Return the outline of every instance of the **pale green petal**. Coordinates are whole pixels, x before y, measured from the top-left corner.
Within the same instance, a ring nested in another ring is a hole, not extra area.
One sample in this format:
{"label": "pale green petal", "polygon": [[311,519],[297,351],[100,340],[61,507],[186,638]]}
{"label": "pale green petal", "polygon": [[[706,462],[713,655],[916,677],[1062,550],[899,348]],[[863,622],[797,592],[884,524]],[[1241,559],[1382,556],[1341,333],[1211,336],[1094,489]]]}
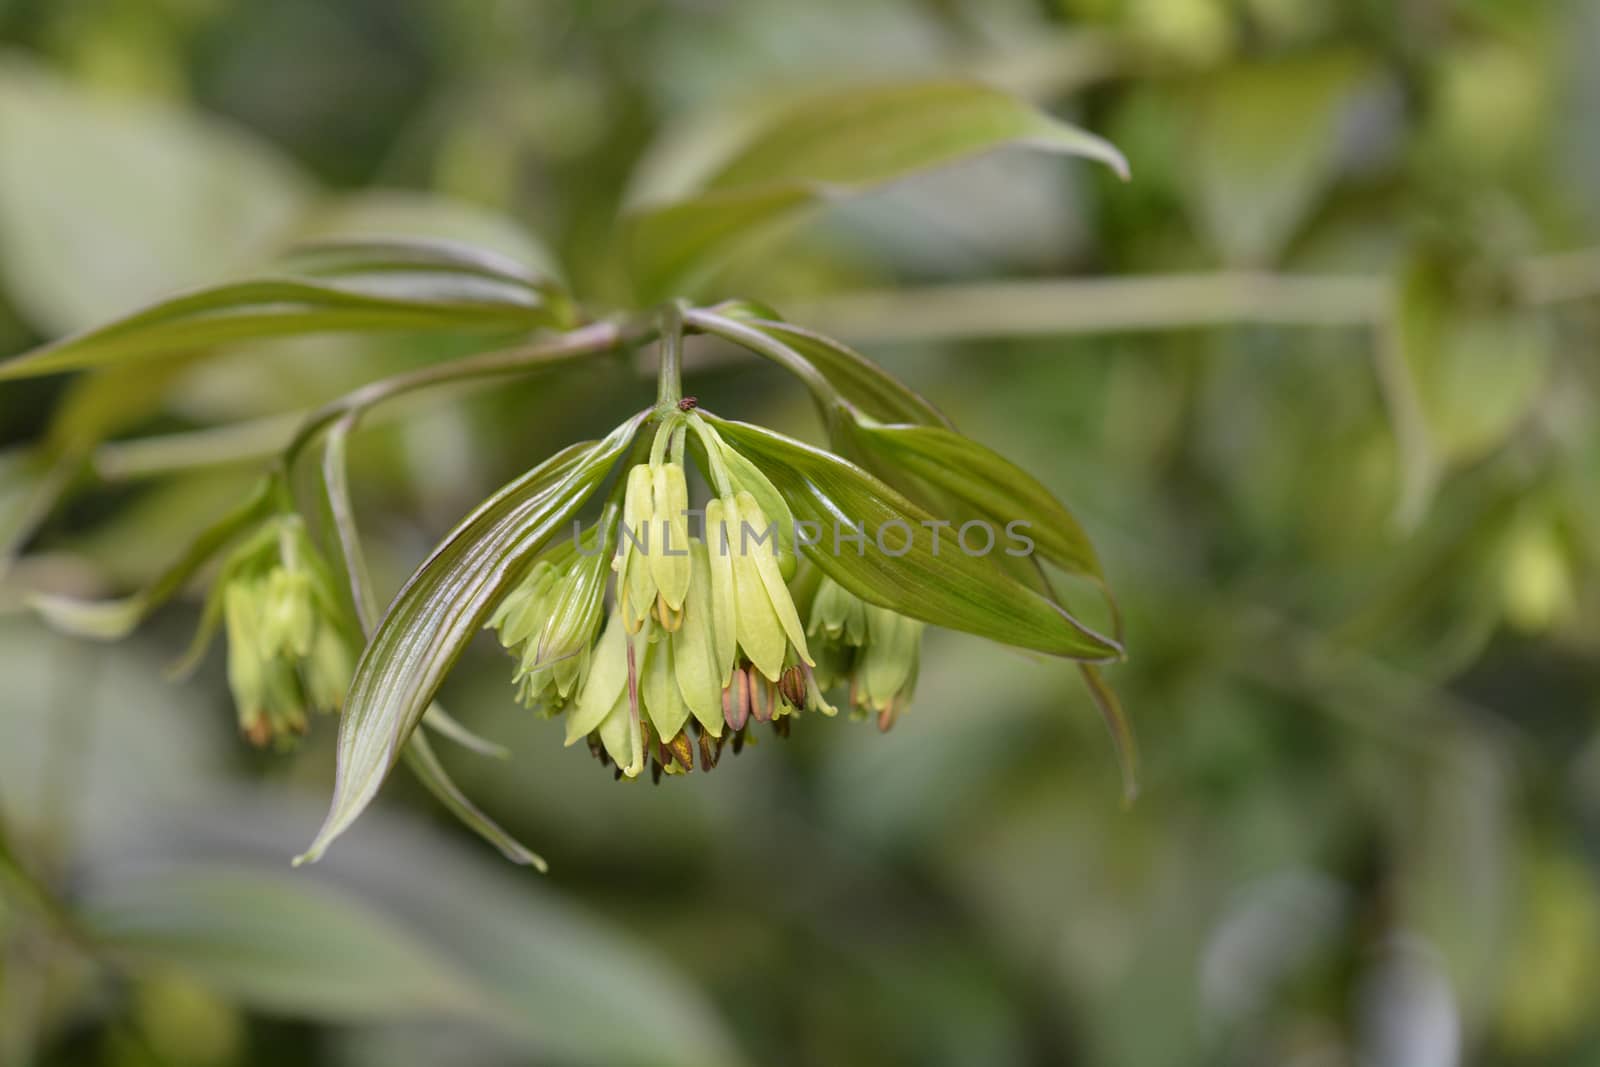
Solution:
{"label": "pale green petal", "polygon": [[732,554],[737,544],[728,527],[725,501],[718,499],[709,502],[706,509],[707,550],[711,581],[711,595],[715,661],[722,686],[728,685],[737,657],[737,600]]}
{"label": "pale green petal", "polygon": [[626,776],[633,777],[638,774],[643,762],[638,733],[635,729],[628,696],[624,691],[608,710],[599,726],[600,740],[607,753]]}
{"label": "pale green petal", "polygon": [[[751,544],[749,555],[757,570],[759,579],[765,589],[771,604],[771,608],[789,641],[808,665],[815,665],[807,648],[804,628],[780,570],[779,559],[766,543],[759,546]],[[752,494],[742,491],[736,498],[741,518],[757,530],[765,530],[768,524],[766,516]],[[775,677],[764,670],[770,678]]]}
{"label": "pale green petal", "polygon": [[537,663],[559,662],[574,658],[590,646],[602,621],[605,585],[609,574],[607,563],[597,550],[595,556],[578,560],[564,581],[552,592],[549,619],[532,651]]}
{"label": "pale green petal", "polygon": [[624,614],[630,630],[636,632],[652,609],[657,590],[648,555],[656,550],[657,532],[651,529],[654,509],[653,481],[649,466],[641,464],[632,468],[629,473],[623,511],[624,531],[620,533],[619,601],[624,605]]}
{"label": "pale green petal", "polygon": [[791,510],[777,488],[757,466],[742,454],[722,442],[721,455],[737,491],[747,492],[754,497],[763,515],[769,517],[778,524],[780,569],[792,568],[795,552],[795,521]]}
{"label": "pale green petal", "polygon": [[673,645],[670,635],[663,634],[660,639],[649,647],[640,683],[640,695],[644,710],[658,737],[669,741],[682,730],[688,719],[690,710],[679,692],[674,664]]}
{"label": "pale green petal", "polygon": [[666,463],[656,467],[653,472],[654,521],[651,529],[650,562],[652,575],[662,597],[675,612],[682,609],[690,582],[691,562],[688,555],[689,535],[687,512],[689,502],[685,472],[680,464]]}
{"label": "pale green petal", "polygon": [[627,683],[627,633],[620,613],[613,613],[595,650],[589,674],[567,721],[566,744],[571,745],[597,728],[621,695],[625,698]]}
{"label": "pale green petal", "polygon": [[506,647],[514,647],[528,640],[543,627],[548,617],[552,592],[559,580],[559,572],[547,562],[541,560],[523,586],[527,593],[515,612],[509,614],[500,632],[500,639]]}
{"label": "pale green petal", "polygon": [[922,628],[921,624],[886,609],[872,607],[868,609],[870,639],[860,667],[863,687],[873,707],[881,709],[907,687],[916,669]]}
{"label": "pale green petal", "polygon": [[259,636],[260,646],[266,654],[281,654],[301,658],[310,654],[316,619],[311,597],[309,576],[302,572],[276,566],[268,575],[260,596],[259,608],[261,613]]}
{"label": "pale green petal", "polygon": [[774,610],[755,556],[765,548],[746,544],[743,534],[744,501],[750,499],[747,493],[727,503],[727,523],[730,533],[729,550],[733,565],[739,647],[767,679],[776,680],[784,665],[784,656],[788,643],[783,626]]}
{"label": "pale green petal", "polygon": [[697,539],[691,543],[692,577],[686,600],[683,626],[670,638],[674,646],[674,666],[680,694],[694,716],[714,737],[720,737],[724,721],[721,700],[724,672],[719,669],[715,650],[715,625],[712,615],[713,602],[710,563],[706,545]]}
{"label": "pale green petal", "polygon": [[257,591],[253,583],[241,580],[228,584],[224,596],[224,615],[228,641],[227,673],[230,689],[241,718],[246,719],[259,713],[265,702],[265,685],[266,665],[262,657],[260,635],[257,626]]}

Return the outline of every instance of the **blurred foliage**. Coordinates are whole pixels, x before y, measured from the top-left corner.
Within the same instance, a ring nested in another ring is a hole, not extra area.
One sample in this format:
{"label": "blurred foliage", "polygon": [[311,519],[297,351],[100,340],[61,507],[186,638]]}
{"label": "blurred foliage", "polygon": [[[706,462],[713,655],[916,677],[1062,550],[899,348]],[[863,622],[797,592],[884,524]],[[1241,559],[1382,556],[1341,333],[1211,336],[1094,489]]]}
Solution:
{"label": "blurred foliage", "polygon": [[[559,269],[584,299],[613,300],[617,208],[685,189],[749,123],[820,87],[909,74],[980,75],[1112,139],[1133,164],[1130,185],[1087,166],[1006,152],[891,185],[743,253],[711,285],[853,337],[980,439],[1031,469],[1081,515],[1124,602],[1131,661],[1111,672],[1142,733],[1146,794],[1124,813],[1108,745],[1066,665],[1038,663],[949,634],[931,634],[916,709],[887,737],[838,727],[759,746],[716,775],[660,788],[616,786],[514,707],[502,660],[482,647],[444,693],[453,712],[517,753],[509,763],[441,753],[497,820],[539,842],[554,871],[546,880],[506,867],[403,782],[320,868],[291,873],[331,776],[332,731],[319,729],[293,761],[261,759],[233,740],[219,656],[185,687],[163,681],[198,606],[172,607],[127,646],[86,648],[49,636],[18,610],[17,589],[96,593],[134,588],[251,483],[250,465],[150,477],[147,438],[300,412],[375,376],[469,350],[457,338],[301,339],[219,358],[0,387],[0,557],[16,557],[1,592],[0,850],[43,878],[43,899],[0,867],[0,1065],[684,1063],[1580,1065],[1600,1060],[1599,734],[1600,318],[1600,6],[1590,0],[706,0],[702,1],[0,0],[0,354],[92,324],[162,292],[245,270],[288,240],[332,228],[459,237]],[[444,530],[496,485],[649,399],[649,386],[621,366],[414,404],[353,443],[354,486],[381,586],[391,591]],[[691,388],[710,406],[806,433],[808,409],[767,367],[730,366],[707,346]],[[1085,274],[1155,279],[1149,287],[1086,290]],[[979,311],[941,333],[938,307]]]}

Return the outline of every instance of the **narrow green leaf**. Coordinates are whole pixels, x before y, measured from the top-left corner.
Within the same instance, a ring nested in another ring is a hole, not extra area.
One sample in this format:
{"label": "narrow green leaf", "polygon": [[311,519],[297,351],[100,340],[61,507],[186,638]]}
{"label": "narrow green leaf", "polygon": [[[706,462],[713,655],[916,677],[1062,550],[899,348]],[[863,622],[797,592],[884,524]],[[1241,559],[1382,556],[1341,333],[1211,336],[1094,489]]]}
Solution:
{"label": "narrow green leaf", "polygon": [[801,103],[773,122],[704,183],[711,190],[736,188],[793,179],[845,187],[863,187],[1012,143],[1096,159],[1124,176],[1128,167],[1120,152],[1103,140],[1051,117],[1015,95],[975,82],[960,80],[929,80],[846,90]]}
{"label": "narrow green leaf", "polygon": [[535,290],[543,290],[550,282],[510,257],[454,241],[423,239],[337,238],[305,242],[290,249],[279,261],[293,274],[316,277],[334,277],[389,272],[454,273],[499,281]]}
{"label": "narrow green leaf", "polygon": [[170,292],[231,274],[259,258],[302,214],[317,191],[287,156],[266,140],[240,127],[204,115],[167,95],[105,93],[28,60],[23,52],[8,46],[0,56],[0,269],[5,274],[8,300],[43,334],[53,336],[75,332]]}
{"label": "narrow green leaf", "polygon": [[312,845],[296,862],[314,861],[372,800],[449,670],[505,591],[522,576],[528,562],[560,532],[631,442],[647,413],[641,413],[620,426],[602,442],[574,444],[496,493],[453,531],[409,580],[388,609],[357,664],[340,725],[335,793],[328,817]]}
{"label": "narrow green leaf", "polygon": [[1104,574],[1091,542],[1075,517],[1036,479],[994,451],[958,433],[936,426],[888,425],[857,425],[854,432],[858,440],[893,464],[970,505],[978,514],[1002,527],[1015,520],[1027,523],[1025,534],[1035,540],[1043,559],[1069,572],[1104,582]]}
{"label": "narrow green leaf", "polygon": [[642,209],[629,219],[629,249],[640,294],[647,302],[675,294],[731,250],[829,200],[857,194],[902,177],[1013,144],[1099,160],[1126,177],[1126,162],[1113,146],[1099,138],[1049,116],[1019,98],[982,84],[955,80],[932,80],[857,89],[814,99],[778,116],[708,179],[700,196]]}
{"label": "narrow green leaf", "polygon": [[1176,172],[1201,227],[1230,265],[1261,268],[1278,258],[1337,175],[1340,124],[1373,72],[1370,64],[1351,52],[1329,52],[1256,63],[1233,64],[1190,83],[1179,83],[1172,111],[1186,141],[1186,159]]}
{"label": "narrow green leaf", "polygon": [[843,397],[863,413],[884,422],[950,427],[950,422],[935,406],[866,357],[835,340],[802,327],[779,321],[753,319],[748,324],[788,347],[813,365]]}
{"label": "narrow green leaf", "polygon": [[340,1020],[400,1018],[428,1011],[470,1015],[480,1010],[481,993],[444,958],[407,930],[370,909],[361,899],[314,881],[209,864],[191,864],[128,877],[98,889],[82,909],[82,923],[97,942],[120,957],[178,969],[255,1008],[316,1019]]}
{"label": "narrow green leaf", "polygon": [[148,615],[178,592],[193,575],[223,547],[268,513],[273,490],[273,480],[262,479],[252,496],[233,511],[199,534],[185,552],[144,590],[119,600],[90,602],[48,594],[32,594],[27,602],[49,625],[76,636],[105,641],[119,640],[133,631]]}
{"label": "narrow green leaf", "polygon": [[[938,520],[862,469],[834,455],[755,426],[723,420],[706,414],[730,443],[746,452],[783,491],[797,519],[820,525],[821,541],[803,550],[822,571],[865,600],[930,623],[975,634],[1007,644],[1071,658],[1098,661],[1119,658],[1122,649],[1115,641],[1094,632],[1069,613],[1010,578],[991,555],[970,555],[958,545],[954,528],[936,529]],[[866,542],[859,552],[847,536],[856,525],[864,530]],[[1004,532],[997,530],[993,554],[1005,551]]]}
{"label": "narrow green leaf", "polygon": [[1139,754],[1136,735],[1116,693],[1104,679],[1096,665],[1081,662],[1080,669],[1086,685],[1110,732],[1122,775],[1124,805],[1131,805],[1137,798],[1139,790]]}
{"label": "narrow green leaf", "polygon": [[756,236],[801,219],[825,199],[822,190],[792,182],[750,189],[723,190],[645,210],[629,218],[626,239],[641,303],[650,303],[678,289],[690,288],[687,282],[722,255]]}
{"label": "narrow green leaf", "polygon": [[432,730],[440,736],[478,755],[497,760],[508,760],[512,752],[505,746],[482,737],[449,714],[439,704],[432,704],[423,717],[423,725]]}
{"label": "narrow green leaf", "polygon": [[331,332],[396,330],[507,332],[566,325],[567,314],[521,284],[463,274],[394,272],[390,271],[319,280],[273,277],[227,283],[183,293],[103,326],[81,333],[0,363],[0,380],[101,366],[202,349],[236,341]]}
{"label": "narrow green leaf", "polygon": [[435,798],[468,827],[495,847],[510,861],[520,865],[533,867],[542,873],[548,871],[548,865],[542,857],[527,848],[485,814],[455,785],[435,753],[424,731],[413,731],[405,745],[404,756],[411,770]]}

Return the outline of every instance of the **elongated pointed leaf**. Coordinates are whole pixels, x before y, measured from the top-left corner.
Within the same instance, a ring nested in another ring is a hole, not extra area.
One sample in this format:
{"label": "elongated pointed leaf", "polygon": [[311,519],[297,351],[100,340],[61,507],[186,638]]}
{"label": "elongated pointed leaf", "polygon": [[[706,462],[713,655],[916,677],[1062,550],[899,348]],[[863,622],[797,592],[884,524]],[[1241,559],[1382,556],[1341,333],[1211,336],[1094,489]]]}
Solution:
{"label": "elongated pointed leaf", "polygon": [[195,111],[167,94],[108,93],[31,61],[8,41],[0,56],[0,270],[5,276],[8,302],[44,335],[55,336],[85,328],[172,291],[229,275],[259,258],[303,212],[318,192],[288,157],[259,135]]}
{"label": "elongated pointed leaf", "polygon": [[[1057,606],[1008,577],[994,558],[968,554],[958,545],[953,528],[935,529],[938,520],[862,469],[834,455],[755,426],[708,416],[730,443],[746,452],[783,491],[797,519],[820,524],[821,541],[803,550],[823,572],[864,599],[912,617],[1019,647],[1077,659],[1096,661],[1118,658],[1122,652],[1116,642],[1093,631]],[[847,538],[857,525],[865,531],[865,542],[860,551]],[[1005,551],[1004,532],[997,529],[993,553]],[[843,535],[836,546],[835,530]]]}
{"label": "elongated pointed leaf", "polygon": [[221,284],[180,294],[113,322],[0,363],[0,380],[100,366],[203,349],[245,340],[334,332],[392,330],[502,332],[566,326],[571,312],[563,300],[554,305],[541,293],[522,284],[462,272],[382,270],[333,278],[269,277]]}
{"label": "elongated pointed leaf", "polygon": [[1116,149],[1103,140],[1049,116],[1019,98],[982,84],[955,80],[933,80],[856,89],[810,101],[778,117],[708,179],[700,196],[642,210],[632,218],[629,236],[635,276],[642,296],[648,301],[675,293],[729,250],[753,236],[793,220],[820,203],[862,192],[891,181],[1011,144],[1097,159],[1125,175],[1127,165]]}
{"label": "elongated pointed leaf", "polygon": [[128,635],[152,612],[181,590],[184,584],[219,551],[247,528],[267,515],[272,491],[271,479],[263,479],[252,496],[230,513],[198,535],[186,551],[145,589],[128,597],[109,601],[84,601],[55,595],[35,594],[28,598],[29,605],[53,627],[76,636],[107,641],[118,640]]}
{"label": "elongated pointed leaf", "polygon": [[986,519],[1002,526],[1015,520],[1027,523],[1026,534],[1037,542],[1040,556],[1062,569],[1103,582],[1104,574],[1092,544],[1075,517],[1039,481],[996,452],[958,433],[936,426],[888,425],[858,425],[854,431],[857,439],[895,465],[962,500]]}
{"label": "elongated pointed leaf", "polygon": [[601,481],[631,441],[643,419],[643,413],[623,424],[602,442],[573,445],[499,491],[458,526],[412,576],[390,606],[358,662],[340,725],[335,791],[330,813],[309,850],[297,862],[314,861],[371,801],[451,667],[505,592],[522,576],[529,561],[557,535]]}
{"label": "elongated pointed leaf", "polygon": [[826,199],[824,190],[795,182],[786,182],[777,185],[711,192],[688,200],[663,205],[641,213],[629,220],[626,238],[641,303],[647,304],[676,291],[691,289],[696,276],[732,250],[754,237],[800,219]]}
{"label": "elongated pointed leaf", "polygon": [[549,868],[543,858],[523,845],[485,814],[455,785],[435,753],[424,731],[413,731],[405,746],[405,758],[412,771],[435,798],[472,830],[493,845],[511,862],[545,872]]}
{"label": "elongated pointed leaf", "polygon": [[457,720],[437,704],[432,704],[424,715],[423,725],[444,738],[480,756],[497,760],[509,760],[511,751],[505,746],[481,736]]}
{"label": "elongated pointed leaf", "polygon": [[282,259],[283,265],[297,275],[316,277],[334,277],[380,273],[443,273],[477,277],[520,286],[533,291],[544,291],[552,287],[550,281],[508,256],[455,241],[431,239],[398,239],[361,237],[311,241],[295,246]]}
{"label": "elongated pointed leaf", "polygon": [[384,916],[350,893],[308,880],[214,864],[192,864],[136,874],[95,892],[83,910],[83,924],[97,941],[124,958],[178,969],[258,1009],[316,1019],[338,1020],[395,1018],[418,1012],[474,1015],[482,996],[471,981],[414,932]]}
{"label": "elongated pointed leaf", "polygon": [[837,341],[799,326],[780,321],[755,319],[748,321],[750,325],[785,345],[813,365],[843,397],[863,413],[884,422],[951,427],[950,421],[934,405],[864,356]]}

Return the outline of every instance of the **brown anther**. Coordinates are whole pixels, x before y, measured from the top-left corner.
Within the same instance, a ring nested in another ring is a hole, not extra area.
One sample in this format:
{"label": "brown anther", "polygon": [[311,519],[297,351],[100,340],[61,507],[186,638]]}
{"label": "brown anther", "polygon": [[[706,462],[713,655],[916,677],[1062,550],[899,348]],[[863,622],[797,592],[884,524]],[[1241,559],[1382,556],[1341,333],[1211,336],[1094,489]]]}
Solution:
{"label": "brown anther", "polygon": [[697,738],[702,771],[708,772],[715,767],[720,756],[721,746],[720,738],[714,744],[709,735],[701,732]]}
{"label": "brown anther", "polygon": [[750,714],[750,695],[747,675],[743,670],[734,669],[729,685],[723,689],[723,707],[726,724],[734,731],[743,730]]}
{"label": "brown anther", "polygon": [[733,735],[732,742],[733,753],[737,756],[742,752],[746,742],[746,731],[741,729]]}
{"label": "brown anther", "polygon": [[773,698],[775,691],[773,684],[760,675],[755,668],[751,666],[746,673],[750,696],[750,715],[758,722],[766,723],[772,719],[773,707]]}
{"label": "brown anther", "polygon": [[269,722],[264,718],[258,718],[247,725],[242,725],[241,730],[244,737],[254,746],[260,748],[267,746],[272,738],[272,730]]}
{"label": "brown anther", "polygon": [[620,781],[623,777],[623,769],[619,766],[615,766],[613,774],[614,781]]}
{"label": "brown anther", "polygon": [[797,664],[785,669],[780,676],[778,686],[783,697],[792,705],[797,708],[802,707],[805,699],[806,691],[806,682],[803,668]]}
{"label": "brown anther", "polygon": [[679,400],[678,407],[680,411],[687,412],[694,410],[698,403],[697,397],[693,396],[685,396]]}
{"label": "brown anther", "polygon": [[877,720],[877,725],[880,731],[886,733],[892,728],[896,719],[898,710],[892,701],[880,711]]}
{"label": "brown anther", "polygon": [[781,738],[789,738],[791,730],[791,717],[786,715],[778,717],[773,720],[772,725],[775,734]]}
{"label": "brown anther", "polygon": [[660,784],[663,771],[663,767],[661,763],[655,760],[651,760],[651,774],[652,784],[657,786]]}
{"label": "brown anther", "polygon": [[693,747],[686,733],[680,731],[666,747],[666,751],[687,771],[693,772],[694,767],[694,758]]}

